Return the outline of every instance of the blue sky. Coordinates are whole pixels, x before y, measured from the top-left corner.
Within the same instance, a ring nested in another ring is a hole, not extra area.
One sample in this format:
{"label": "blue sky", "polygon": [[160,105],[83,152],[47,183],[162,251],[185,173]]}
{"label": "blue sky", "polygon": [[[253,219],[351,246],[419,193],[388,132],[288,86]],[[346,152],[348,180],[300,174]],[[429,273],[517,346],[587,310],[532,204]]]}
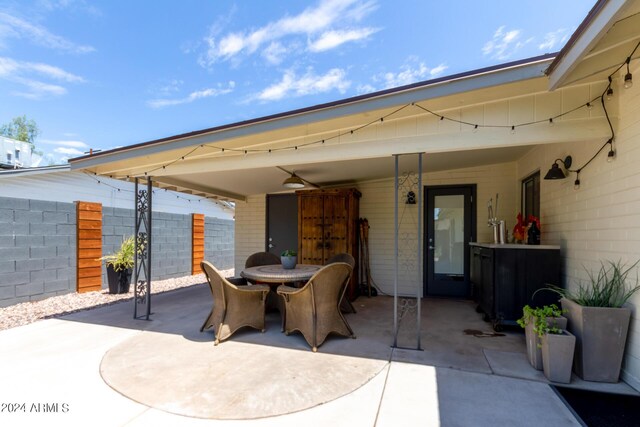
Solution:
{"label": "blue sky", "polygon": [[111,0],[107,1],[60,0],[19,1],[0,0],[0,125],[23,113],[37,122],[42,132],[35,145],[58,163],[92,149],[108,149],[294,109],[433,78],[558,51],[593,6],[595,0],[463,1],[400,0],[230,1]]}

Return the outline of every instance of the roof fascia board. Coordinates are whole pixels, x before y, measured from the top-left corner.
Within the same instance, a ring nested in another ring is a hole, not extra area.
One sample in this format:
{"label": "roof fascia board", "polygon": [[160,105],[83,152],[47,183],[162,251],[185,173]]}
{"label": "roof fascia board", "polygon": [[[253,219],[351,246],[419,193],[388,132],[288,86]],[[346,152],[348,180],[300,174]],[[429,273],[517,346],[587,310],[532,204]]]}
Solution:
{"label": "roof fascia board", "polygon": [[0,179],[4,178],[8,178],[18,176],[45,174],[66,171],[71,170],[70,165],[61,165],[41,167],[35,168],[13,169],[4,171],[0,171]]}
{"label": "roof fascia board", "polygon": [[468,92],[475,90],[542,77],[554,57],[545,57],[533,62],[480,73],[461,78],[443,81],[428,85],[413,88],[325,108],[239,126],[181,138],[161,143],[150,144],[112,152],[105,152],[95,155],[70,160],[72,170],[95,167],[109,163],[130,159],[132,155],[138,156],[147,156],[167,151],[190,147],[200,144],[213,143],[279,129],[342,117],[416,102]]}
{"label": "roof fascia board", "polygon": [[579,63],[595,46],[598,42],[606,33],[614,22],[615,18],[628,1],[626,0],[608,0],[582,31],[574,42],[568,46],[568,50],[560,53],[557,63],[552,63],[549,75],[549,86],[550,90],[555,90],[565,84],[573,70],[577,67]]}

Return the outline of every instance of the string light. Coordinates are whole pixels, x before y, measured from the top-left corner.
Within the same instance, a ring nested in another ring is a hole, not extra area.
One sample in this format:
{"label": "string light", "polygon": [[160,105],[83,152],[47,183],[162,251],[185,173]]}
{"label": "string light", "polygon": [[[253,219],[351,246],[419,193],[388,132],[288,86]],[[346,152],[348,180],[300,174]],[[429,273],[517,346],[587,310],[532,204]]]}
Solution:
{"label": "string light", "polygon": [[[342,136],[348,134],[352,135],[359,130],[366,128],[375,123],[382,122],[387,118],[410,106],[418,108],[436,117],[441,121],[446,120],[456,123],[471,126],[473,127],[472,131],[477,134],[480,125],[445,116],[430,110],[412,101],[385,115],[353,129],[344,132],[340,132],[333,136],[315,141],[290,147],[286,147],[263,149],[253,149],[220,147],[213,145],[201,144],[179,158],[179,160],[184,160],[197,150],[206,147],[218,150],[221,155],[228,151],[243,153],[246,157],[250,151],[255,153],[264,152],[270,153],[274,152],[301,148],[320,144],[325,144],[326,141],[333,140],[339,141]],[[592,109],[594,100],[600,99],[612,133],[611,139],[613,142],[614,132],[604,103],[605,95],[607,100],[610,100],[614,93],[612,86],[612,78],[626,63],[627,67],[627,75],[625,75],[625,87],[631,87],[632,83],[632,77],[629,68],[629,63],[633,55],[640,45],[640,41],[632,52],[620,66],[612,73],[608,77],[608,84],[604,92],[600,95],[572,109],[549,118],[522,123],[509,125],[499,125],[483,124],[482,127],[487,128],[505,128],[510,129],[511,134],[516,134],[516,127],[521,127],[533,125],[543,122],[548,122],[550,126],[554,125],[556,119],[583,108]],[[144,172],[145,176],[154,171],[160,169],[165,169],[178,161],[178,159],[148,171]],[[607,160],[615,158],[615,150],[611,147]],[[127,179],[131,178],[127,175]]]}

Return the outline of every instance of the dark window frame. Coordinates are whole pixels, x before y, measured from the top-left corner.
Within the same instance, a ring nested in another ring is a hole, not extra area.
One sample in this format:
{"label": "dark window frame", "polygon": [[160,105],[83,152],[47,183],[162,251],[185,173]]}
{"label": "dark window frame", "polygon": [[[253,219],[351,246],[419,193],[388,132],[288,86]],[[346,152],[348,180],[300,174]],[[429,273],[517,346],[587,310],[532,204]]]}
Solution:
{"label": "dark window frame", "polygon": [[529,215],[534,215],[535,217],[540,218],[540,171],[538,170],[521,180],[521,210],[524,220],[526,221]]}

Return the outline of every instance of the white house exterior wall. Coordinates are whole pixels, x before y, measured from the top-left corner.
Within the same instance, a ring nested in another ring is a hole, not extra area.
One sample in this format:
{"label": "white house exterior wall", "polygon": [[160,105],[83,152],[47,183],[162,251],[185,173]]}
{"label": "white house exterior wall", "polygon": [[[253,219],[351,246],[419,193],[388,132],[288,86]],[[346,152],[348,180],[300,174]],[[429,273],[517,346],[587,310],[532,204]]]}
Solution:
{"label": "white house exterior wall", "polygon": [[[356,186],[362,193],[360,204],[360,216],[368,219],[370,226],[369,237],[372,277],[384,293],[393,293],[394,278],[394,179],[389,179],[360,183]],[[487,215],[486,202],[498,192],[500,196],[500,217],[506,220],[508,227],[514,227],[516,212],[516,162],[423,174],[423,182],[425,186],[434,185],[477,184],[477,199],[475,204],[477,211],[477,228],[479,241],[489,241],[492,237],[490,230],[486,225]],[[266,214],[266,195],[256,195],[236,204],[236,225],[235,240],[236,258],[235,267],[238,272],[242,270],[246,258],[252,253],[265,250]],[[405,295],[415,295],[416,282],[404,280],[399,283],[399,293]],[[412,218],[411,213],[407,213],[404,218]],[[418,277],[414,274],[406,274],[410,277]],[[407,208],[403,204],[400,209]],[[408,209],[416,208],[411,205]]]}
{"label": "white house exterior wall", "polygon": [[[0,176],[0,197],[9,197],[71,203],[75,201],[98,202],[107,207],[134,209],[133,191],[135,186],[131,183],[103,177],[91,177],[84,173],[64,170],[54,172],[33,174],[7,175]],[[201,213],[208,217],[213,217],[223,219],[233,219],[233,211],[211,200],[182,193],[177,193],[156,188],[153,197],[153,211],[180,214]]]}
{"label": "white house exterior wall", "polygon": [[[635,85],[630,89],[616,87],[614,100],[619,110],[619,119],[617,123],[615,145],[617,156],[615,162],[607,163],[607,149],[580,173],[581,188],[574,191],[575,174],[562,181],[541,181],[541,209],[542,243],[561,244],[564,269],[564,285],[574,290],[578,283],[588,278],[585,269],[598,269],[601,261],[611,260],[632,263],[640,258],[640,166],[640,85]],[[544,174],[555,159],[572,155],[575,168],[583,165],[605,141],[587,143],[576,142],[538,147],[518,161],[518,177],[522,178],[538,168]],[[637,309],[640,305],[640,292],[631,299],[632,317],[622,375],[623,379],[636,388],[640,390],[640,316]]]}
{"label": "white house exterior wall", "polygon": [[235,240],[235,270],[237,274],[244,268],[244,264],[249,255],[256,252],[261,252],[265,250],[266,220],[266,195],[249,196],[246,201],[236,203]]}

